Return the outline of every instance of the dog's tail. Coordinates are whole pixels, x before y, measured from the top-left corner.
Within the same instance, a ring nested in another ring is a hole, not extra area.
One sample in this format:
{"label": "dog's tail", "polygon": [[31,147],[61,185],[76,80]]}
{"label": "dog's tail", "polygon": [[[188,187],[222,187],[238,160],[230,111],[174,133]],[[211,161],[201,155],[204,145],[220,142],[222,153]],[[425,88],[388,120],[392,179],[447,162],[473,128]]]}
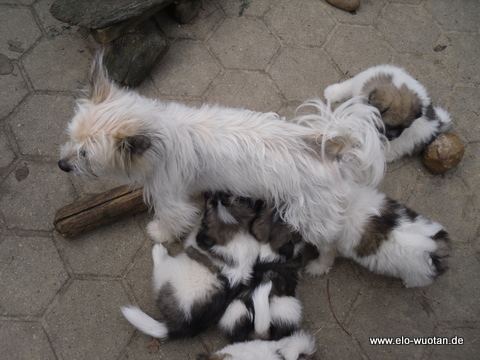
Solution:
{"label": "dog's tail", "polygon": [[437,118],[439,122],[439,132],[444,132],[449,130],[452,125],[453,122],[451,117],[449,113],[444,109],[440,107],[434,107],[435,112]]}
{"label": "dog's tail", "polygon": [[313,107],[317,113],[299,116],[295,121],[303,125],[308,126],[320,132],[322,141],[322,153],[324,157],[329,156],[341,162],[340,169],[344,177],[362,185],[375,186],[383,179],[385,170],[385,147],[388,142],[381,133],[384,126],[378,109],[367,104],[363,95],[347,100],[334,110],[331,109],[330,103],[325,104],[319,99],[311,100],[304,103],[299,107]]}
{"label": "dog's tail", "polygon": [[159,322],[149,316],[142,311],[138,308],[133,306],[126,307],[121,307],[121,311],[125,317],[130,323],[143,332],[156,338],[163,339],[168,338],[168,330],[165,324]]}
{"label": "dog's tail", "polygon": [[257,336],[261,338],[267,338],[269,334],[271,318],[270,309],[269,297],[273,282],[269,281],[262,284],[253,292],[252,299],[255,316],[254,321],[254,329]]}
{"label": "dog's tail", "polygon": [[304,359],[308,359],[316,352],[315,345],[315,341],[313,336],[306,333],[300,330],[296,332],[290,336],[282,339],[277,342],[279,348],[278,348],[277,352],[282,355],[283,358],[287,360],[295,360],[300,358]]}

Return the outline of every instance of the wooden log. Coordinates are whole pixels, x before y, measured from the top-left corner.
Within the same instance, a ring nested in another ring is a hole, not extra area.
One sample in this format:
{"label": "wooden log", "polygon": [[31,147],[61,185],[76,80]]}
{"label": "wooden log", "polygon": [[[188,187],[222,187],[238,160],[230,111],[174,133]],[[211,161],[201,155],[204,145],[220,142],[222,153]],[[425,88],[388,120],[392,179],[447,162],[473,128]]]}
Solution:
{"label": "wooden log", "polygon": [[54,228],[65,238],[69,238],[90,230],[109,224],[124,218],[147,210],[148,206],[143,201],[143,189],[139,188],[134,189],[127,186],[122,186],[85,198],[65,206],[57,210],[54,220]]}

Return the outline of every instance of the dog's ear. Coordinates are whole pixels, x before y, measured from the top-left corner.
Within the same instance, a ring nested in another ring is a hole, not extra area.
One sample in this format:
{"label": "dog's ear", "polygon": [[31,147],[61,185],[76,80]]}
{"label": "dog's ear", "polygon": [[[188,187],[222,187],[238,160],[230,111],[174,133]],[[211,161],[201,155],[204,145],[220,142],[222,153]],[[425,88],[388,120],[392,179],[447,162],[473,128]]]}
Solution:
{"label": "dog's ear", "polygon": [[124,152],[128,153],[129,156],[136,155],[140,155],[142,154],[151,147],[151,139],[144,135],[134,135],[123,138],[119,141],[119,148]]}
{"label": "dog's ear", "polygon": [[107,70],[103,63],[104,54],[104,50],[102,49],[95,53],[92,63],[89,75],[88,84],[82,91],[84,97],[89,100],[97,104],[104,102],[115,89],[115,85],[109,80]]}

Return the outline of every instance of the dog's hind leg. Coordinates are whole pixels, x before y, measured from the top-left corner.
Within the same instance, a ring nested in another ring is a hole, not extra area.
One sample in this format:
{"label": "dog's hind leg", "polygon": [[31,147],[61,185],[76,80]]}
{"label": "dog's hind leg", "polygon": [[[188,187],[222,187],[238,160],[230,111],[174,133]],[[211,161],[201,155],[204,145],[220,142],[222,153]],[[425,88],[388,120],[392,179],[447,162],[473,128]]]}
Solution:
{"label": "dog's hind leg", "polygon": [[328,274],[333,265],[336,255],[336,250],[334,246],[330,244],[323,244],[317,248],[320,254],[319,257],[307,263],[305,267],[305,271],[309,274],[315,276],[323,275],[324,274]]}

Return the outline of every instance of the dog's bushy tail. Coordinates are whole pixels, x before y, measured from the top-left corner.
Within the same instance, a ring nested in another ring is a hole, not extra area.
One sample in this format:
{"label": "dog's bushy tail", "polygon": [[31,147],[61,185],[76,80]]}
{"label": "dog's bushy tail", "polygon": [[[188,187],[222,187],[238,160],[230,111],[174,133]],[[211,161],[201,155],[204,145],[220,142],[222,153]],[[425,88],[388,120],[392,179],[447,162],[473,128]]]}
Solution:
{"label": "dog's bushy tail", "polygon": [[315,113],[299,116],[294,120],[303,125],[308,126],[320,132],[322,137],[322,150],[323,156],[334,156],[341,164],[340,169],[346,179],[354,181],[359,184],[370,186],[376,186],[383,178],[385,170],[385,151],[384,146],[388,146],[380,130],[384,127],[378,109],[367,104],[363,95],[347,100],[334,110],[331,109],[330,103],[325,104],[318,99],[308,101],[301,105],[300,108],[308,107],[315,109]]}
{"label": "dog's bushy tail", "polygon": [[448,131],[451,127],[453,122],[452,121],[450,114],[444,109],[436,106],[434,109],[439,122],[439,132],[444,132]]}
{"label": "dog's bushy tail", "polygon": [[156,338],[163,339],[168,338],[168,330],[165,324],[159,322],[149,316],[142,311],[138,308],[133,306],[126,307],[121,307],[121,311],[125,317],[130,323],[143,332]]}

